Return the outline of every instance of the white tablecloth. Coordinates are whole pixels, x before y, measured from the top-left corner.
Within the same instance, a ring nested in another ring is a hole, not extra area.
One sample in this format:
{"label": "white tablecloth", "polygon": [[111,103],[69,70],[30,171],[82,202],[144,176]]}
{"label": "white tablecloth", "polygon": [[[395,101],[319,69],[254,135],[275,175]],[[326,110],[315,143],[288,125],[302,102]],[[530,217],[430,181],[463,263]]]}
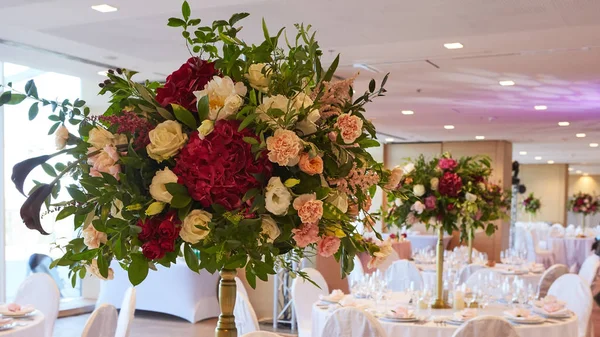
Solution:
{"label": "white tablecloth", "polygon": [[[211,274],[203,270],[199,274],[192,271],[188,268],[184,261],[178,261],[178,264],[173,265],[169,268],[157,265],[158,271],[149,271],[146,280],[136,287],[136,309],[171,314],[182,318],[194,323],[201,320],[218,316],[220,312],[217,294],[217,288],[219,277],[218,273]],[[114,270],[114,280],[102,282],[100,293],[96,305],[107,303],[120,308],[125,292],[130,285],[127,272],[115,263],[111,266]]]}
{"label": "white tablecloth", "polygon": [[[508,266],[500,264],[497,264],[494,268],[484,267],[496,271],[501,277],[508,278],[512,282],[516,276],[520,278],[520,279],[524,280],[525,284],[531,284],[536,288],[540,280],[543,273],[534,273],[530,272],[523,274],[518,275],[507,273]],[[422,272],[423,281],[427,284],[434,285],[436,281],[435,264],[426,264],[424,265],[417,265]]]}
{"label": "white tablecloth", "polygon": [[[447,324],[444,326],[439,326],[432,322],[421,325],[417,325],[413,323],[400,323],[380,321],[388,336],[393,337],[451,337],[458,327]],[[537,325],[524,325],[526,324],[515,325],[518,335],[524,337],[565,337],[577,336],[577,320],[575,316],[565,320],[548,322]],[[320,308],[315,305],[312,312],[312,337],[332,337],[330,336],[323,336],[322,331],[328,317],[331,313],[329,310]],[[491,315],[502,316],[502,312],[508,308],[500,305],[493,305],[485,309],[479,309],[479,315]],[[447,310],[432,310],[432,316],[451,316],[455,310],[449,309]],[[373,301],[365,300],[357,300],[357,302],[371,304]],[[426,314],[428,310],[423,310],[421,314]]]}
{"label": "white tablecloth", "polygon": [[[437,244],[438,236],[436,235],[420,235],[410,234],[406,237],[411,243],[412,251],[413,253],[418,251],[418,250],[430,247],[430,248],[435,249]],[[453,236],[445,235],[443,239],[444,248],[447,248],[452,237]]]}
{"label": "white tablecloth", "polygon": [[567,265],[569,267],[577,264],[577,271],[583,262],[590,254],[592,245],[596,239],[592,237],[581,238],[571,237],[566,237],[562,238],[548,238],[548,247],[553,251],[555,258],[555,262]]}
{"label": "white tablecloth", "polygon": [[45,333],[44,328],[44,315],[38,311],[38,313],[30,318],[31,320],[28,319],[16,320],[17,324],[28,324],[25,326],[18,326],[12,329],[8,330],[0,331],[0,337],[43,337]]}

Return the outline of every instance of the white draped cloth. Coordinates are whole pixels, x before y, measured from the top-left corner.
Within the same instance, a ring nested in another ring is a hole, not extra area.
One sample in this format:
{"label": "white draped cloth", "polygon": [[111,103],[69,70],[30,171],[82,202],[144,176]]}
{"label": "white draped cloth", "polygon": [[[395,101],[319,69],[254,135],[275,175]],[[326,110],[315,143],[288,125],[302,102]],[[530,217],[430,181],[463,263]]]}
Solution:
{"label": "white draped cloth", "polygon": [[[437,245],[438,235],[425,234],[423,235],[417,234],[413,234],[409,233],[406,238],[410,241],[413,254],[419,250],[428,248],[435,249]],[[453,236],[445,235],[444,234],[443,241],[444,248],[446,248]]]}
{"label": "white draped cloth", "polygon": [[[482,267],[487,270],[491,270],[497,272],[502,279],[507,278],[511,281],[516,277],[520,278],[527,284],[531,284],[537,286],[541,278],[543,271],[540,273],[534,273],[530,271],[523,274],[515,273],[508,268],[513,268],[504,264],[497,264],[493,267]],[[436,269],[435,265],[429,264],[418,264],[417,267],[421,270],[421,274],[423,278],[424,284],[435,285],[436,279]],[[464,281],[465,281],[469,278],[467,276]]]}
{"label": "white draped cloth", "polygon": [[556,263],[564,264],[570,267],[576,265],[576,270],[578,270],[581,266],[586,258],[590,255],[592,245],[596,239],[592,237],[580,238],[575,237],[555,238],[550,237],[548,240],[549,247],[554,253]]}
{"label": "white draped cloth", "polygon": [[[24,326],[19,326],[9,330],[0,331],[0,337],[40,337],[45,335],[44,315],[39,312],[34,316],[33,316],[31,321],[29,320],[24,321],[28,325]],[[23,321],[19,322],[23,323]]]}

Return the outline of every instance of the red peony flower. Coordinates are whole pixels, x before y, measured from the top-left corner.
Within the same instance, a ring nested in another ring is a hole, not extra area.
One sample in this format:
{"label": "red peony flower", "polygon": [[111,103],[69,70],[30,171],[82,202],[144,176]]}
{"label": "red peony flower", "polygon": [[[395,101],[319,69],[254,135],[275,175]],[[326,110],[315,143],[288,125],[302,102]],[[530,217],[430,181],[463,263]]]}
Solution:
{"label": "red peony flower", "polygon": [[457,160],[455,160],[451,158],[440,158],[442,159],[439,159],[438,167],[444,170],[453,170],[458,165],[456,161]]}
{"label": "red peony flower", "polygon": [[439,182],[438,190],[440,194],[445,196],[456,197],[460,191],[462,187],[462,181],[458,174],[450,172],[445,172]]}
{"label": "red peony flower", "polygon": [[157,240],[153,240],[148,242],[147,242],[142,245],[142,252],[145,257],[152,260],[159,259],[160,259],[165,256],[165,252],[161,247],[158,241]]}
{"label": "red peony flower", "polygon": [[264,151],[256,161],[255,156],[251,151],[251,145],[243,141],[244,136],[259,139],[253,132],[247,129],[237,132],[239,122],[235,121],[220,120],[215,123],[214,130],[202,140],[198,136],[198,132],[191,133],[189,141],[176,158],[176,165],[173,171],[179,178],[179,183],[185,185],[188,189],[190,196],[201,203],[203,207],[208,207],[215,203],[220,204],[228,210],[236,209],[242,207],[242,198],[247,191],[253,188],[261,187],[261,183],[256,179],[255,174],[265,174],[265,182],[271,177],[272,167]]}
{"label": "red peony flower", "polygon": [[192,57],[176,71],[167,77],[164,87],[156,89],[156,100],[163,106],[167,106],[172,103],[178,104],[184,107],[190,111],[197,112],[196,103],[196,98],[193,92],[203,90],[206,84],[218,73],[215,68],[213,62],[208,62],[196,57]]}

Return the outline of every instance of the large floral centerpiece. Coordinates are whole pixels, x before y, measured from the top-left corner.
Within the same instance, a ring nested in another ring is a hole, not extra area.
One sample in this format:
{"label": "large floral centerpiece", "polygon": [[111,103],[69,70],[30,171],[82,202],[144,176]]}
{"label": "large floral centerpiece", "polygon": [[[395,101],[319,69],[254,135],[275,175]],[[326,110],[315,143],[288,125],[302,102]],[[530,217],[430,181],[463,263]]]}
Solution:
{"label": "large floral centerpiece", "polygon": [[596,214],[599,210],[600,202],[598,201],[598,197],[593,196],[593,195],[581,192],[578,192],[569,199],[568,204],[568,211],[581,215],[582,221],[582,235],[585,235],[586,219],[587,216]]}
{"label": "large floral centerpiece", "polygon": [[[9,85],[0,97],[0,105],[32,102],[29,112],[30,119],[36,118],[41,107],[46,106],[52,125],[48,134],[55,134],[59,152],[30,159],[15,166],[12,179],[22,194],[25,177],[39,164],[54,178],[48,183],[37,182],[20,211],[26,226],[46,234],[40,223],[40,210],[44,202],[51,211],[58,211],[57,221],[71,216],[80,235],[65,246],[65,255],[53,263],[71,268],[73,277],[83,277],[88,269],[103,279],[112,277],[111,262],[115,260],[126,269],[133,284],[139,284],[157,264],[170,266],[182,255],[190,269],[212,271],[245,268],[246,279],[254,287],[257,278],[265,280],[279,262],[284,269],[291,266],[278,256],[292,251],[301,259],[306,247],[314,247],[319,255],[339,259],[344,274],[352,270],[356,252],[380,253],[380,247],[363,240],[356,230],[357,220],[372,225],[373,219],[368,210],[376,185],[389,186],[390,172],[373,160],[365,148],[378,146],[373,125],[363,114],[365,104],[386,91],[380,87],[372,80],[366,92],[353,98],[353,78],[332,82],[339,55],[326,70],[320,63],[322,52],[309,26],[296,25],[296,34],[287,33],[284,46],[280,45],[284,29],[272,35],[263,20],[264,41],[250,45],[238,37],[241,27],[237,25],[248,13],[235,14],[228,20],[218,20],[207,26],[200,25],[201,19],[190,19],[190,7],[186,1],[182,8],[183,18],[170,18],[167,25],[183,29],[183,36],[193,56],[167,78],[164,84],[134,80],[135,71],[121,69],[109,70],[99,93],[110,95],[110,106],[101,116],[93,115],[83,100],[46,100],[38,95],[35,84],[31,81],[22,89]],[[65,175],[73,176],[77,184],[61,187],[60,180]],[[60,190],[65,188],[70,196],[67,201],[55,202]],[[55,156],[62,161],[51,166],[46,162]]]}
{"label": "large floral centerpiece", "polygon": [[528,197],[522,202],[522,206],[526,213],[530,214],[530,216],[532,216],[536,215],[541,207],[541,203],[540,199],[535,197],[534,193],[533,192],[528,195]]}

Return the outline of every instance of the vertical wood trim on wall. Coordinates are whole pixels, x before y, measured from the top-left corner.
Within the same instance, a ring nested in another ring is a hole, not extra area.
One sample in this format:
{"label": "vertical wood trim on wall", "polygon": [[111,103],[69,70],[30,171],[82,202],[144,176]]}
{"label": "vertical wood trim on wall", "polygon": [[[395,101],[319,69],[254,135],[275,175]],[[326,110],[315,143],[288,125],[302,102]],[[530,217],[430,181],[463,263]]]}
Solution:
{"label": "vertical wood trim on wall", "polygon": [[[5,227],[5,216],[4,183],[4,130],[4,107],[0,107],[0,303],[6,303],[6,277],[5,246],[6,242]],[[4,69],[3,62],[0,61],[0,83],[4,84]]]}

